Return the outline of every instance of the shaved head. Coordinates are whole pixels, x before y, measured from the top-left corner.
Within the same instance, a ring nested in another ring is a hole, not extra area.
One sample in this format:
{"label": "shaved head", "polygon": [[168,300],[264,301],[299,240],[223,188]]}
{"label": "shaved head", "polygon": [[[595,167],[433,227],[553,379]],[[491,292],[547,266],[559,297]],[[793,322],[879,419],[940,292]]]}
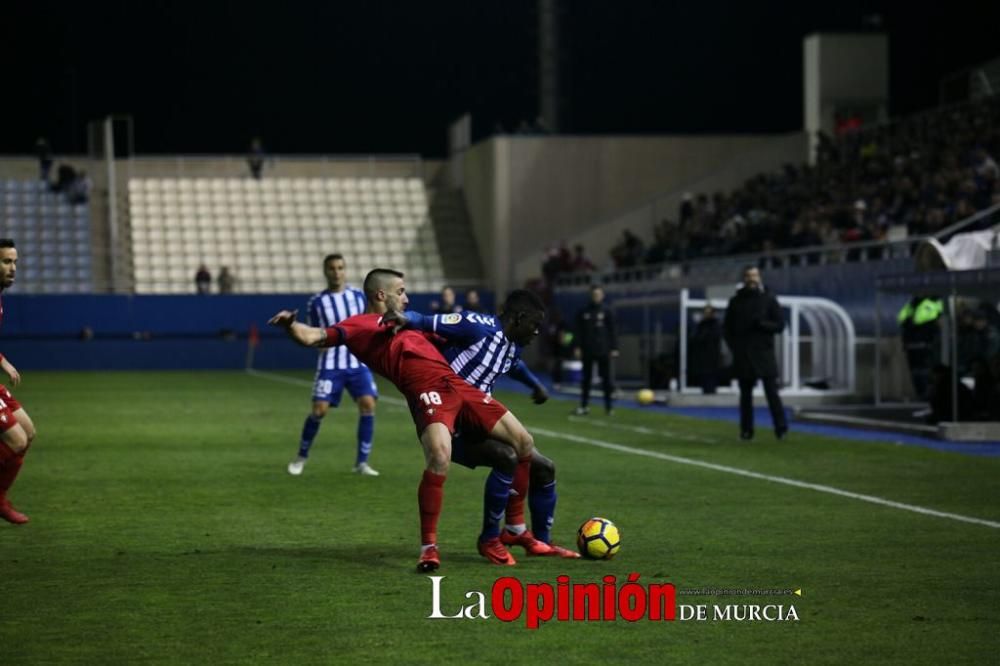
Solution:
{"label": "shaved head", "polygon": [[363,287],[366,297],[372,301],[378,292],[388,290],[392,285],[395,279],[404,277],[404,273],[391,269],[377,268],[370,271],[366,276]]}
{"label": "shaved head", "polygon": [[404,312],[408,303],[408,299],[403,278],[404,274],[396,270],[379,268],[369,272],[365,279],[364,286],[365,295],[368,301],[369,311],[382,314],[388,311]]}

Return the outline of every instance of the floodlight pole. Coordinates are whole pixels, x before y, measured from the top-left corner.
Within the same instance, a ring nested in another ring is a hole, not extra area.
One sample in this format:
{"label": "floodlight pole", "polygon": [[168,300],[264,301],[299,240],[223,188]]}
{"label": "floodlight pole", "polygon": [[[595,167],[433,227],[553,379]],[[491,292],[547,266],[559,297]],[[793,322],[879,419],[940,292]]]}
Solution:
{"label": "floodlight pole", "polygon": [[951,392],[952,400],[952,419],[955,423],[959,421],[958,386],[958,359],[957,350],[958,346],[957,327],[957,309],[956,305],[957,293],[953,283],[952,290],[949,299],[951,337],[950,335],[952,378]]}
{"label": "floodlight pole", "polygon": [[680,293],[680,303],[679,342],[678,346],[680,358],[678,360],[678,385],[679,393],[683,394],[687,388],[687,357],[688,339],[687,312],[689,297],[689,292],[687,288],[683,288]]}
{"label": "floodlight pole", "polygon": [[876,280],[875,307],[875,339],[874,362],[874,380],[875,406],[881,406],[881,369],[880,354],[881,332],[881,291]]}
{"label": "floodlight pole", "polygon": [[109,253],[110,291],[116,292],[118,285],[118,273],[117,269],[118,263],[117,252],[119,247],[118,238],[117,188],[115,158],[113,122],[112,116],[108,116],[103,120],[104,130],[104,153],[106,164],[108,184],[108,246],[111,250]]}

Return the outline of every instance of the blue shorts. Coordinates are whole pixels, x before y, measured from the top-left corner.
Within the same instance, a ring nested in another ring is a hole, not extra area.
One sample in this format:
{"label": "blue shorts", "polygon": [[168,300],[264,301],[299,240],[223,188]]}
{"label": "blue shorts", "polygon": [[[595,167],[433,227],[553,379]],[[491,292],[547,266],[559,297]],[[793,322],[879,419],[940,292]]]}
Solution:
{"label": "blue shorts", "polygon": [[362,396],[371,396],[378,399],[378,390],[370,370],[366,367],[348,370],[321,370],[317,372],[314,384],[313,395],[313,401],[324,401],[335,407],[339,406],[343,390],[346,388],[351,397],[355,400]]}

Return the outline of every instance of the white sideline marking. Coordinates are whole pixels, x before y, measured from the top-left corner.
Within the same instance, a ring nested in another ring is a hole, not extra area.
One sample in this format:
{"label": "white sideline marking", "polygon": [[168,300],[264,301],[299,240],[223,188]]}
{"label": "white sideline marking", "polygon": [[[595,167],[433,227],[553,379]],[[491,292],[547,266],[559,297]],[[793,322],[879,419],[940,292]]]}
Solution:
{"label": "white sideline marking", "polygon": [[568,418],[571,422],[584,423],[613,429],[624,430],[641,434],[650,435],[659,435],[681,440],[714,444],[722,441],[712,437],[708,437],[679,432],[672,430],[659,428],[655,429],[643,426],[632,426],[624,424],[603,421],[594,419],[591,417],[579,417],[570,415]]}
{"label": "white sideline marking", "polygon": [[[246,369],[246,373],[252,376],[293,385],[300,386],[312,387],[313,383],[312,381],[289,377],[274,373],[260,371],[252,369]],[[396,406],[406,406],[406,401],[389,396],[380,396],[378,402]]]}
{"label": "white sideline marking", "polygon": [[1000,529],[1000,522],[993,521],[940,511],[848,491],[829,486],[809,483],[783,477],[769,475],[736,468],[623,445],[576,435],[537,428],[531,428],[533,433],[626,453],[658,459],[766,481],[816,491],[921,514]]}
{"label": "white sideline marking", "polygon": [[[572,441],[610,450],[658,459],[766,481],[816,491],[921,514],[1000,529],[1000,522],[993,521],[940,511],[848,491],[829,486],[809,483],[783,477],[769,475],[746,470],[623,445],[576,435],[532,427],[531,432],[555,438]],[[312,386],[312,382],[304,380],[248,369],[247,373],[253,376],[296,385]],[[611,427],[632,430],[645,434],[663,434],[663,432],[643,427],[615,424]],[[405,405],[405,401],[390,397],[383,397],[379,400],[395,405]],[[596,421],[592,421],[604,425],[611,425]]]}

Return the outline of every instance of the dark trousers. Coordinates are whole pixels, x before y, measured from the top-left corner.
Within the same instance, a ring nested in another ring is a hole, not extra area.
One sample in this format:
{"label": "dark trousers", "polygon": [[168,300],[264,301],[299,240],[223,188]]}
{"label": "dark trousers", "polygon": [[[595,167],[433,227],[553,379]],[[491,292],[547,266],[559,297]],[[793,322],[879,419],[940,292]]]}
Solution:
{"label": "dark trousers", "polygon": [[610,410],[612,407],[612,398],[613,390],[609,356],[608,354],[597,356],[583,356],[582,361],[583,365],[582,370],[582,389],[581,406],[586,407],[588,406],[593,377],[593,367],[595,362],[597,363],[599,372],[602,379],[602,386],[604,394],[604,400],[606,409]]}
{"label": "dark trousers", "polygon": [[[740,400],[740,433],[753,433],[754,429],[753,400],[753,390],[758,378],[754,377],[739,378]],[[759,378],[762,383],[776,433],[787,431],[787,424],[783,407],[778,391],[776,378]]]}
{"label": "dark trousers", "polygon": [[715,394],[718,386],[718,375],[714,372],[707,372],[702,374],[699,381],[703,394]]}

